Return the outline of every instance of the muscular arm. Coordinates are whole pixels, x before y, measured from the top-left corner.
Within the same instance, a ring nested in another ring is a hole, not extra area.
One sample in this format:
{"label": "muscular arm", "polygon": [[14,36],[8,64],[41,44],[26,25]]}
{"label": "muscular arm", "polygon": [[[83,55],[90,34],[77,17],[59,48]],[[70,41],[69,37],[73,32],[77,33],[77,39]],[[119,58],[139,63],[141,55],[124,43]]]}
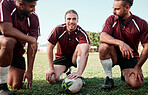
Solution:
{"label": "muscular arm", "polygon": [[[35,49],[35,53],[31,47],[31,44],[28,44],[27,53],[27,70],[24,75],[23,81],[25,81],[25,78],[27,78],[27,83],[26,88],[28,88],[28,86],[31,90],[33,75],[32,77],[33,73],[33,66],[35,58],[35,55],[37,51],[37,48]],[[37,43],[36,46],[37,47]]]}
{"label": "muscular arm", "polygon": [[[46,74],[46,79],[48,83],[55,83],[56,81],[56,76],[53,63],[53,50],[55,46],[56,45],[54,45],[49,42],[47,49],[47,54],[49,66],[49,69]],[[51,77],[54,76],[54,78]]]}
{"label": "muscular arm", "polygon": [[138,62],[134,68],[134,69],[130,71],[129,75],[130,77],[133,73],[135,76],[135,81],[139,80],[140,83],[143,83],[144,78],[141,70],[142,65],[144,64],[148,57],[148,43],[144,44],[143,45],[143,49],[141,53],[140,58]]}
{"label": "muscular arm", "polygon": [[18,40],[30,43],[36,43],[36,39],[35,38],[24,34],[15,28],[13,27],[12,23],[6,22],[2,22],[4,23],[0,23],[0,30],[3,35],[8,37],[12,37],[18,39]]}
{"label": "muscular arm", "polygon": [[48,56],[49,69],[54,69],[53,64],[53,50],[55,46],[56,45],[54,45],[49,42],[47,49],[47,58]]}
{"label": "muscular arm", "polygon": [[146,44],[142,44],[143,48],[142,52],[141,53],[140,58],[136,66],[134,67],[137,68],[141,68],[145,61],[147,60],[148,56],[148,43],[144,43]]}
{"label": "muscular arm", "polygon": [[133,51],[132,53],[133,49],[131,48],[129,48],[131,47],[122,41],[114,38],[105,32],[102,32],[100,36],[100,42],[103,43],[110,44],[116,46],[118,46],[121,52],[122,52],[122,56],[125,58],[128,58],[128,60],[131,56],[133,59],[134,55],[133,57]]}
{"label": "muscular arm", "polygon": [[86,66],[89,53],[89,44],[80,44],[81,55],[80,58],[80,63],[77,71],[79,75],[83,75],[82,74]]}

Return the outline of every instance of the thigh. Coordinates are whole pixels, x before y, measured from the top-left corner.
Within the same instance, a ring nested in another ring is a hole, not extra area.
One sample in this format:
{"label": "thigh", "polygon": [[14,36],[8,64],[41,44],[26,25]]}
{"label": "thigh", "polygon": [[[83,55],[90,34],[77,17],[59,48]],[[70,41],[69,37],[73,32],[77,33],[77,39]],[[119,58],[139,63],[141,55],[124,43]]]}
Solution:
{"label": "thigh", "polygon": [[23,84],[22,82],[23,78],[23,77],[25,70],[19,69],[15,67],[11,66],[10,67],[7,78],[7,84],[11,86],[13,88],[21,88]]}
{"label": "thigh", "polygon": [[71,54],[57,58],[53,61],[54,65],[59,65],[66,66],[66,68],[68,68],[72,66],[76,66],[72,63],[72,54]]}

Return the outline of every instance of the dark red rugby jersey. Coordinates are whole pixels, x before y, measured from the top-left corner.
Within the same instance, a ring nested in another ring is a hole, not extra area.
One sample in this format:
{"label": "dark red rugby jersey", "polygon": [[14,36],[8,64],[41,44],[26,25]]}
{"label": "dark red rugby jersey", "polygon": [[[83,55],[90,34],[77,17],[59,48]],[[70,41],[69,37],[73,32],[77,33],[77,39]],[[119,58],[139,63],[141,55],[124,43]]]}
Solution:
{"label": "dark red rugby jersey", "polygon": [[90,41],[88,36],[86,32],[78,25],[77,24],[77,28],[76,30],[72,32],[68,32],[67,28],[66,30],[66,25],[64,24],[60,24],[62,25],[59,25],[54,29],[53,30],[49,36],[49,37],[48,41],[54,45],[56,45],[57,42],[57,53],[55,54],[56,56],[54,57],[59,57],[70,54],[73,54],[77,45],[79,44],[86,43],[90,44]]}
{"label": "dark red rugby jersey", "polygon": [[[9,22],[13,24],[13,27],[19,30],[23,33],[27,35],[33,36],[34,37],[38,37],[40,35],[40,31],[39,22],[37,15],[34,13],[33,13],[28,17],[21,15],[18,14],[18,10],[15,4],[15,0],[1,0],[0,3],[0,22]],[[16,46],[15,47],[15,51],[20,54],[24,54],[25,50],[23,48],[25,45],[25,43],[21,42],[17,42]],[[24,16],[22,17],[25,17],[21,19],[20,17]]]}
{"label": "dark red rugby jersey", "polygon": [[134,50],[133,53],[134,51],[134,56],[137,58],[139,58],[138,48],[139,42],[143,43],[141,44],[148,43],[148,23],[144,20],[134,15],[131,15],[128,19],[124,20],[122,19],[115,21],[114,19],[114,15],[110,15],[112,16],[108,17],[103,28],[102,32],[106,32],[107,33],[116,39],[122,40],[123,41],[127,44]]}

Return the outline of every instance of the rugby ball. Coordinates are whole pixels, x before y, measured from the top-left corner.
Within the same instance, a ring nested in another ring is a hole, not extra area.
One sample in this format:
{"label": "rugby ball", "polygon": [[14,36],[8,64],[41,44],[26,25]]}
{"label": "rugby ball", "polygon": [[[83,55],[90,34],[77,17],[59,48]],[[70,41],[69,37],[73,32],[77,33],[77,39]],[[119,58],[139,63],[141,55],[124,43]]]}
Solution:
{"label": "rugby ball", "polygon": [[76,93],[80,91],[83,85],[83,82],[81,78],[73,79],[71,79],[65,78],[62,83],[62,89],[67,93]]}

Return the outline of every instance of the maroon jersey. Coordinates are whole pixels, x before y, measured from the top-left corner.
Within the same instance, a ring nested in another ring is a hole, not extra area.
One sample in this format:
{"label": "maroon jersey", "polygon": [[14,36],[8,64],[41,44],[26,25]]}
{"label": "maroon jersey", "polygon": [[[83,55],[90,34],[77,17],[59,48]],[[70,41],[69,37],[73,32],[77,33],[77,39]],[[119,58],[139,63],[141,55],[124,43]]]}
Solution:
{"label": "maroon jersey", "polygon": [[103,28],[102,32],[106,32],[107,33],[116,39],[122,40],[123,41],[127,44],[134,50],[133,52],[135,57],[138,58],[139,58],[138,48],[139,42],[143,43],[141,44],[148,43],[148,23],[144,20],[136,16],[131,14],[131,16],[127,19],[126,20],[120,19],[116,21],[115,21],[114,17],[115,19],[114,15],[112,15],[107,19]]}
{"label": "maroon jersey", "polygon": [[[9,22],[13,24],[13,27],[19,30],[23,33],[30,36],[37,37],[40,35],[39,21],[37,15],[34,13],[32,13],[29,17],[18,14],[18,10],[15,4],[15,0],[0,0],[0,22]],[[25,50],[23,48],[25,45],[25,43],[21,42],[17,42],[17,43],[14,50],[16,51],[14,52],[21,54],[21,55],[24,54]]]}
{"label": "maroon jersey", "polygon": [[57,53],[55,54],[56,56],[54,57],[59,57],[71,54],[73,54],[77,45],[79,44],[86,43],[90,44],[90,42],[89,38],[87,34],[81,27],[77,25],[77,29],[75,31],[71,32],[69,32],[66,28],[66,24],[62,24],[58,26],[51,32],[51,35],[50,33],[49,37],[48,41],[54,45],[56,45],[57,42]]}

